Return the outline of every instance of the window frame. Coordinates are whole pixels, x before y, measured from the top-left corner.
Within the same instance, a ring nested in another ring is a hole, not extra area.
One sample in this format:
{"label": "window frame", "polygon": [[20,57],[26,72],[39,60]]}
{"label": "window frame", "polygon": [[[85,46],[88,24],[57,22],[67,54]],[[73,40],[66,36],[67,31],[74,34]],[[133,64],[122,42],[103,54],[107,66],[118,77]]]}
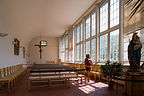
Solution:
{"label": "window frame", "polygon": [[[108,56],[109,57],[107,57],[109,61],[110,59],[110,32],[112,32],[118,29],[119,29],[119,59],[117,61],[119,62],[121,60],[120,51],[121,53],[120,49],[121,51],[120,43],[121,45],[120,38],[120,33],[121,35],[120,26],[120,15],[119,18],[119,24],[110,28],[110,0],[106,0],[100,4],[99,9],[99,17],[98,15],[99,19],[99,23],[98,21],[99,25],[100,25],[100,9],[103,4],[107,1],[108,3],[108,29],[102,32],[100,32],[100,26],[99,27],[99,31],[98,35],[99,41],[98,39],[99,43],[98,45],[99,47],[98,52],[99,50],[98,57],[98,62],[100,62],[104,63],[105,61],[100,60],[100,36],[107,34],[108,34],[108,54],[107,52]],[[120,0],[119,1],[119,16],[120,14]],[[115,60],[110,60],[113,61]]]}

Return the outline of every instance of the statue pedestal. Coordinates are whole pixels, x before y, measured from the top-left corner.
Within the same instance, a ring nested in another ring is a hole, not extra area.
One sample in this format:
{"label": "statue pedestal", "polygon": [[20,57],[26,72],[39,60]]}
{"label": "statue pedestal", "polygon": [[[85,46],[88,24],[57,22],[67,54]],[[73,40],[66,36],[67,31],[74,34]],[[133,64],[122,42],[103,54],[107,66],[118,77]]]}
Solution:
{"label": "statue pedestal", "polygon": [[129,96],[143,96],[144,94],[144,74],[140,74],[142,75],[136,75],[126,76],[127,81],[125,83],[125,87],[126,95]]}

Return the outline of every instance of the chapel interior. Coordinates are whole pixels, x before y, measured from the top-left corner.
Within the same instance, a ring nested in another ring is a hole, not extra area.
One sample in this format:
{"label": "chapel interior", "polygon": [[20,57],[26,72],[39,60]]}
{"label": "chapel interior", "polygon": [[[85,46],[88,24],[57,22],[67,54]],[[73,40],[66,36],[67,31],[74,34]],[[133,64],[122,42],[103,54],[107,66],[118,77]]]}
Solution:
{"label": "chapel interior", "polygon": [[[0,96],[144,96],[144,0],[0,0]],[[90,64],[90,71],[86,70],[87,65],[85,59],[88,53],[93,64]]]}

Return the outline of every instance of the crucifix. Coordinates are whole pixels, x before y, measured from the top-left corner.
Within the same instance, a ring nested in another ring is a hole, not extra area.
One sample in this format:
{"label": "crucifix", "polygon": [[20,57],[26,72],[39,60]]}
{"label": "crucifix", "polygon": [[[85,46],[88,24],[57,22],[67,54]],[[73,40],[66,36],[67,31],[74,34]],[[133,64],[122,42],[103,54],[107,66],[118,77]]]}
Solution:
{"label": "crucifix", "polygon": [[40,59],[42,59],[42,47],[45,46],[46,46],[46,41],[40,41],[40,44],[35,44],[35,46],[37,46],[40,48],[39,53],[40,51]]}

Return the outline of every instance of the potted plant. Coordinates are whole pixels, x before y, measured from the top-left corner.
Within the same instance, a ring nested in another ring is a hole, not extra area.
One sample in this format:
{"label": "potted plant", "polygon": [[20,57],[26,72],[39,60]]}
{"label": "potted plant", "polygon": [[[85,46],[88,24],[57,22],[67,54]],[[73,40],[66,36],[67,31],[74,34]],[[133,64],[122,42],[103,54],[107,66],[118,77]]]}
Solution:
{"label": "potted plant", "polygon": [[116,62],[112,63],[110,61],[106,61],[105,64],[106,65],[101,65],[101,70],[104,76],[108,81],[109,88],[113,88],[114,81],[113,83],[112,79],[115,78],[113,77],[120,76],[120,74],[122,71],[122,67],[121,63]]}

